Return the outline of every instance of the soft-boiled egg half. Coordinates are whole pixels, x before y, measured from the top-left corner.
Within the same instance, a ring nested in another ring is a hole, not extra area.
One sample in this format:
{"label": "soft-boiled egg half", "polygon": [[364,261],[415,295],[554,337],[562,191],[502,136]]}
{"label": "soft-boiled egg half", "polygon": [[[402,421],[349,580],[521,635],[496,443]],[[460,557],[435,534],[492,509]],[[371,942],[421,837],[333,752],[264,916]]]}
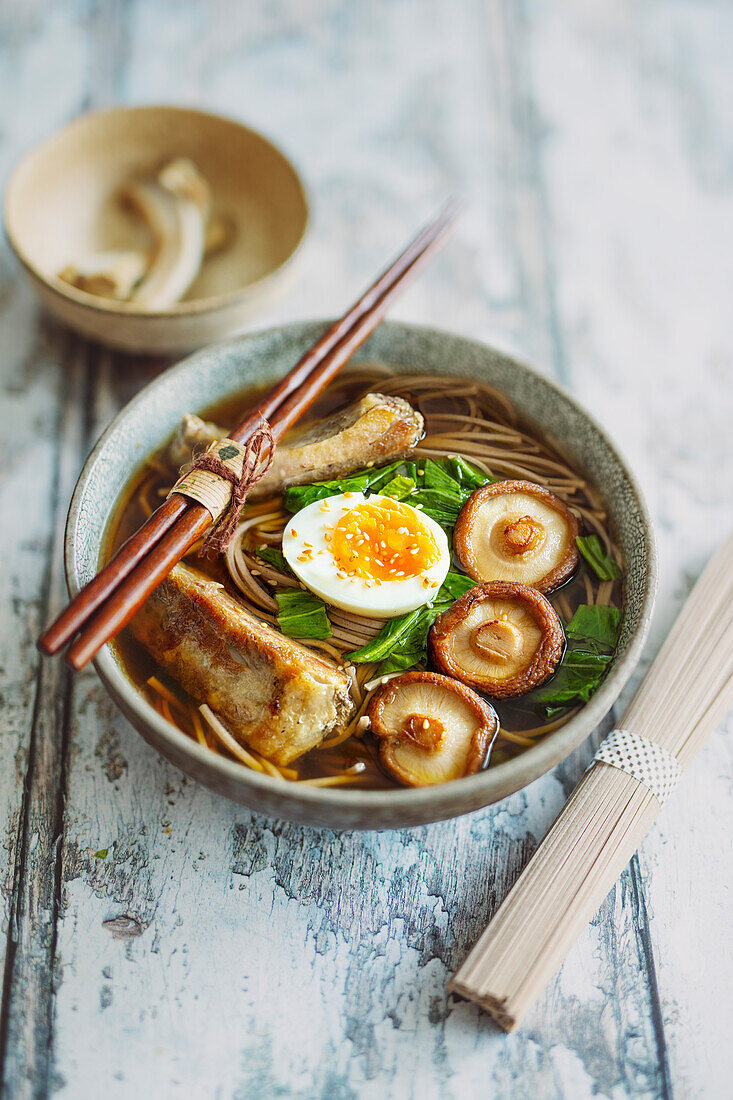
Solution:
{"label": "soft-boiled egg half", "polygon": [[333,606],[361,615],[374,618],[391,618],[415,609],[429,602],[435,597],[449,570],[450,552],[446,534],[435,521],[410,505],[385,496],[352,492],[338,495],[312,503],[293,516],[283,533],[283,553],[291,569],[307,588]]}

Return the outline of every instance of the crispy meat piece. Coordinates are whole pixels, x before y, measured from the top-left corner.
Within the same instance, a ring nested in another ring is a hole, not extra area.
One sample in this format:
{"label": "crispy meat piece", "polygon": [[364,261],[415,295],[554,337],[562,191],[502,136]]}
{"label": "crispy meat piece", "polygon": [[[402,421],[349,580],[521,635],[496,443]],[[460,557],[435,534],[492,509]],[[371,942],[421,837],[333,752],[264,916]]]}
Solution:
{"label": "crispy meat piece", "polygon": [[[369,392],[357,402],[289,437],[286,444],[278,446],[273,465],[267,475],[252,487],[248,496],[254,498],[274,494],[284,487],[339,477],[368,466],[389,462],[408,454],[422,437],[424,430],[424,419],[405,399]],[[176,468],[190,461],[193,448],[199,444],[205,445],[227,435],[227,431],[192,414],[185,414],[166,451],[167,461]]]}
{"label": "crispy meat piece", "polygon": [[177,469],[187,463],[191,462],[193,449],[199,445],[202,451],[209,444],[227,435],[227,431],[212,422],[206,421],[193,414],[185,413],[165,452],[165,459],[173,468]]}
{"label": "crispy meat piece", "polygon": [[329,417],[290,437],[285,445],[277,448],[273,465],[268,474],[252,488],[250,495],[256,497],[276,492],[284,487],[339,477],[372,464],[377,465],[402,457],[413,449],[424,433],[424,422],[421,414],[402,398],[373,393],[368,393],[358,401]]}
{"label": "crispy meat piece", "polygon": [[188,566],[178,564],[130,622],[133,634],[155,659],[196,701],[210,705],[238,740],[277,764],[286,765],[319,743],[332,729],[346,721],[352,708],[348,678],[342,670],[307,647],[284,636],[252,615],[218,583]]}

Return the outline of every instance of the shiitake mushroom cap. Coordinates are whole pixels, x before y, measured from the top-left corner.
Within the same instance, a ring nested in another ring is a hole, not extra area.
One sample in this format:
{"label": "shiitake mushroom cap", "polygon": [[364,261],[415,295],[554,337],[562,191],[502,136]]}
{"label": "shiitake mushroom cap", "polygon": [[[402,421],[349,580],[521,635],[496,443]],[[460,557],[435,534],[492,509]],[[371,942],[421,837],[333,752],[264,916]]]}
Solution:
{"label": "shiitake mushroom cap", "polygon": [[486,693],[495,698],[508,698],[523,695],[539,686],[554,673],[563,654],[565,639],[560,620],[548,600],[535,589],[525,585],[497,581],[473,587],[436,619],[429,636],[429,650],[433,662],[442,672]]}
{"label": "shiitake mushroom cap", "polygon": [[557,496],[537,484],[522,480],[505,480],[484,486],[473,492],[460,512],[454,531],[453,547],[459,562],[469,575],[479,581],[508,581],[530,585],[541,592],[550,592],[566,581],[578,567],[579,557],[576,540],[579,531],[577,518]]}
{"label": "shiitake mushroom cap", "polygon": [[372,731],[379,743],[381,763],[387,773],[402,785],[413,787],[433,785],[476,773],[485,765],[494,739],[499,731],[499,719],[492,706],[464,685],[451,678],[430,672],[413,671],[394,677],[375,691],[366,708]]}

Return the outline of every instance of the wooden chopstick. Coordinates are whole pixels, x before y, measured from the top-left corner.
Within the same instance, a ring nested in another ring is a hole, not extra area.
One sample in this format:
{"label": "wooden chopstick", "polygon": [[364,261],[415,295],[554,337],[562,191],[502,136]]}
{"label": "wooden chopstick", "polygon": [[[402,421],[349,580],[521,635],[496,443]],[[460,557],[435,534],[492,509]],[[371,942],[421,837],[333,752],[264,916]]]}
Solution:
{"label": "wooden chopstick", "polygon": [[[77,670],[83,668],[96,654],[102,646],[122,629],[172,568],[199,539],[212,522],[210,513],[201,505],[191,504],[185,513],[129,576],[124,579],[97,613],[85,626],[67,653],[67,662]],[[398,279],[387,286],[339,343],[321,359],[319,364],[301,386],[271,417],[271,428],[274,440],[280,439],[379,324],[393,298],[409,276],[416,274],[451,225],[458,209],[453,209],[450,214],[433,223],[436,229],[427,242],[404,269]]]}
{"label": "wooden chopstick", "polygon": [[177,494],[165,500],[136,532],[127,540],[115,555],[104,567],[77,595],[41,635],[37,641],[37,647],[44,655],[51,656],[59,653],[90,617],[113,592],[120,581],[132,571],[159,540],[186,511],[189,505],[187,499]]}
{"label": "wooden chopstick", "polygon": [[[167,509],[146,543],[145,528],[151,531],[150,520],[121,549],[131,547],[123,561],[123,569],[111,570],[98,586],[89,603],[82,599],[104,570],[77,597],[38,641],[43,652],[57,652],[81,626],[81,633],[66,655],[73,668],[82,669],[106,642],[123,628],[148,596],[211,523],[211,515],[203,506],[184,501],[185,506]],[[240,442],[245,442],[266,415],[270,420],[273,436],[278,441],[299,417],[351,356],[377,327],[395,295],[420,268],[440,242],[456,217],[458,206],[452,202],[445,206],[434,221],[420,234],[339,322],[332,326],[277,387],[252,411],[231,435]],[[120,554],[108,564],[114,567]],[[163,512],[162,506],[151,519]],[[78,600],[81,606],[73,610]]]}
{"label": "wooden chopstick", "polygon": [[[323,365],[327,354],[340,343],[357,323],[380,307],[386,293],[403,285],[402,281],[405,277],[416,273],[422,261],[427,258],[453,222],[461,207],[455,199],[449,199],[436,216],[378,278],[342,318],[333,324],[264,400],[229,436],[237,441],[244,443],[263,417],[271,421],[276,410],[289,398],[294,402],[293,407],[305,411],[306,406],[299,405],[296,395],[314,370],[328,371]],[[312,394],[311,403],[336,371],[331,374],[326,373],[325,379]],[[279,439],[295,420],[291,420],[280,432]],[[274,424],[270,424],[275,435]],[[385,303],[380,318],[386,308]]]}
{"label": "wooden chopstick", "polygon": [[[287,403],[287,414],[281,422],[271,424],[275,440],[280,439],[342,365],[345,359],[327,360],[328,355],[350,332],[355,325],[373,313],[380,321],[392,294],[408,274],[414,274],[420,264],[432,251],[454,220],[459,208],[455,200],[450,200],[433,220],[379,277],[341,319],[334,323],[302,357],[295,366],[230,435],[240,443],[245,443],[264,417],[272,422],[279,407]],[[59,652],[112,596],[124,580],[145,561],[148,554],[187,513],[197,510],[185,496],[173,495],[167,499],[123,545],[99,573],[84,587],[40,637],[37,644],[42,653],[51,656]],[[307,391],[311,395],[306,404],[296,395],[312,374],[318,379],[318,387]],[[363,342],[373,329],[368,329],[360,341],[353,345],[350,354]],[[198,529],[199,516],[194,516],[189,530]],[[177,546],[180,540],[174,540],[169,547]]]}

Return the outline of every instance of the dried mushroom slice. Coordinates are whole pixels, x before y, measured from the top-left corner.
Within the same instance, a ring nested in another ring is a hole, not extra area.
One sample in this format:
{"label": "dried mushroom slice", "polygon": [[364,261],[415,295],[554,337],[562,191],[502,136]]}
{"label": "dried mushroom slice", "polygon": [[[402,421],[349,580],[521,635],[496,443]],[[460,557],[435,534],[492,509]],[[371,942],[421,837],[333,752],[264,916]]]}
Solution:
{"label": "dried mushroom slice", "polygon": [[498,716],[490,705],[463,685],[450,678],[427,672],[410,672],[393,678],[374,693],[367,709],[372,731],[379,741],[381,761],[386,772],[404,786],[419,787],[442,783],[475,773],[485,765],[493,741],[499,729]]}
{"label": "dried mushroom slice", "polygon": [[522,695],[537,687],[553,674],[562,656],[565,641],[562,626],[553,608],[544,596],[529,586],[500,581],[475,586],[437,618],[430,632],[430,652],[435,665],[443,672],[496,698],[504,698]]}
{"label": "dried mushroom slice", "polygon": [[509,581],[529,585],[543,592],[550,592],[568,579],[577,567],[579,559],[576,543],[578,524],[576,517],[558,497],[536,484],[520,480],[508,480],[484,486],[473,493],[459,514],[454,533],[454,550],[465,571],[478,581]]}
{"label": "dried mushroom slice", "polygon": [[141,252],[130,249],[126,250],[113,250],[92,254],[77,262],[69,265],[58,273],[58,278],[82,291],[95,296],[122,301],[129,300],[135,287],[142,280],[148,265],[147,256]]}
{"label": "dried mushroom slice", "polygon": [[184,297],[199,274],[206,248],[206,234],[211,208],[211,194],[209,186],[193,162],[185,158],[176,158],[163,165],[154,178],[131,181],[120,193],[120,200],[138,213],[147,224],[153,239],[153,255],[148,271],[134,291],[133,301],[150,312],[168,310]]}

